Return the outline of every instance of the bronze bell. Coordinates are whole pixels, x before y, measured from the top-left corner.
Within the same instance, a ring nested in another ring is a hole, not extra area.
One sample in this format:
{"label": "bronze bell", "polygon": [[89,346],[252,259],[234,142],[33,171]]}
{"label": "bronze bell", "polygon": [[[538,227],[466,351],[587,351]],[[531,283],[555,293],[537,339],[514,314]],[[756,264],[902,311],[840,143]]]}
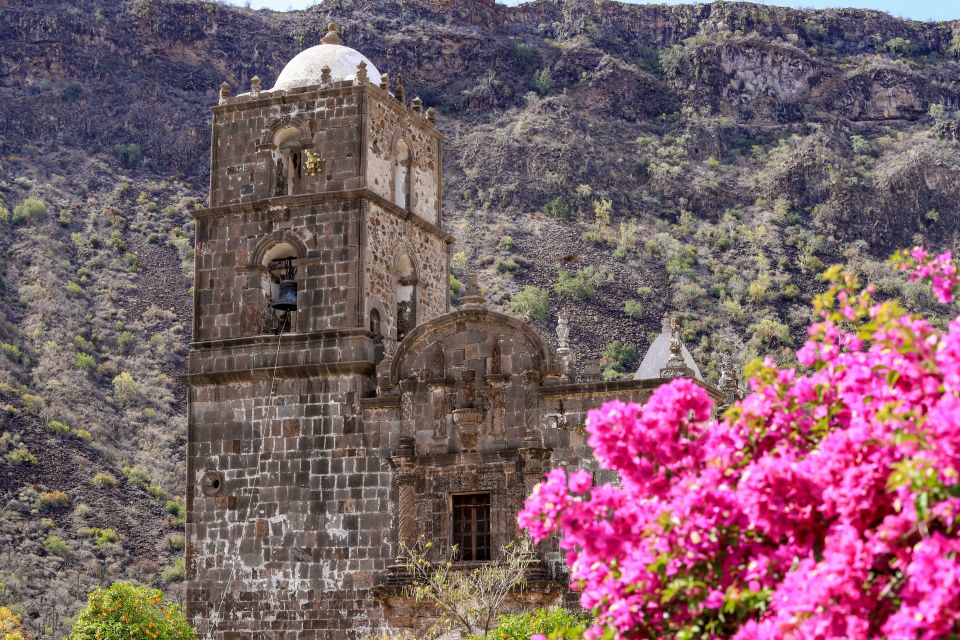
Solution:
{"label": "bronze bell", "polygon": [[277,299],[273,302],[272,306],[275,310],[282,311],[297,311],[297,284],[295,279],[289,277],[280,281]]}

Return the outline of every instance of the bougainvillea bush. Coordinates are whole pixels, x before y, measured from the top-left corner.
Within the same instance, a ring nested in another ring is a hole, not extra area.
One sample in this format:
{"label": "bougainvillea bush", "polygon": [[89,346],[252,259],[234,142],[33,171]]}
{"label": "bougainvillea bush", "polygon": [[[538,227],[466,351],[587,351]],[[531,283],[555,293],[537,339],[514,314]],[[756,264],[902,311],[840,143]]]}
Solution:
{"label": "bougainvillea bush", "polygon": [[[602,467],[618,472],[619,483],[593,486],[588,472],[555,470],[535,489],[517,520],[538,541],[558,533],[583,605],[596,615],[587,637],[774,639],[853,638],[928,639],[960,636],[960,318],[941,331],[921,317],[909,314],[895,301],[877,302],[872,286],[861,290],[855,279],[833,268],[824,275],[830,287],[813,302],[820,317],[797,355],[801,368],[779,368],[769,359],[749,371],[752,392],[717,421],[711,420],[712,401],[702,387],[684,378],[658,388],[644,406],[611,401],[588,416],[589,443]],[[929,279],[940,302],[950,302],[959,287],[950,255],[932,257],[917,249],[897,256],[894,261],[914,279]]]}

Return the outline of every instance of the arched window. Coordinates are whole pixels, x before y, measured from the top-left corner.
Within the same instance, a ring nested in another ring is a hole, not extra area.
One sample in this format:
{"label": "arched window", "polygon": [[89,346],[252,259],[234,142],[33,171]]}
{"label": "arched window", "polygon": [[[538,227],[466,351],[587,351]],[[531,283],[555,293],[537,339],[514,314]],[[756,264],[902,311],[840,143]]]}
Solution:
{"label": "arched window", "polygon": [[299,138],[299,130],[291,125],[279,130],[274,136],[275,148],[272,153],[274,165],[274,181],[273,196],[295,195],[301,193],[302,179],[303,154]]}
{"label": "arched window", "polygon": [[394,192],[393,203],[404,209],[409,209],[411,205],[411,171],[412,157],[409,149],[405,141],[401,138],[396,145],[394,161],[394,169],[393,184]]}
{"label": "arched window", "polygon": [[[282,242],[273,246],[265,252],[262,262],[263,268],[261,282],[266,303],[262,332],[276,334],[293,332],[294,310],[289,308],[291,300],[295,308],[298,292],[295,287],[291,290],[288,280],[295,279],[297,250],[289,244]],[[288,285],[280,286],[284,280],[288,281]]]}
{"label": "arched window", "polygon": [[417,325],[417,275],[413,260],[407,255],[402,255],[397,262],[396,302],[397,306],[396,324],[397,330],[397,341],[401,340]]}
{"label": "arched window", "polygon": [[376,309],[372,309],[370,312],[370,326],[369,328],[370,332],[376,335],[381,335],[381,319],[379,311]]}

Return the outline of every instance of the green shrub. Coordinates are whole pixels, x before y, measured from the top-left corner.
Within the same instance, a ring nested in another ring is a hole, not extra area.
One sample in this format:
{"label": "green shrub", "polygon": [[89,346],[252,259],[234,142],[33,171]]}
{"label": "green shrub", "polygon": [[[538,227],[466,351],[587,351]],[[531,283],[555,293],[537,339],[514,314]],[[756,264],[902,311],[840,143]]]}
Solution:
{"label": "green shrub", "polygon": [[465,251],[460,251],[454,252],[451,258],[451,270],[461,275],[465,273],[468,267],[468,260]]}
{"label": "green shrub", "polygon": [[108,544],[117,542],[120,536],[112,529],[90,528],[82,528],[77,531],[80,536],[94,539],[94,544],[99,550]]}
{"label": "green shrub", "polygon": [[81,428],[76,428],[72,430],[72,435],[78,439],[84,442],[89,443],[93,441],[93,436],[91,432],[85,429]]}
{"label": "green shrub", "polygon": [[453,297],[459,296],[465,287],[464,283],[451,273],[449,276],[450,284],[450,290]]}
{"label": "green shrub", "polygon": [[552,77],[552,73],[549,67],[545,67],[533,74],[532,83],[533,88],[541,95],[546,95],[552,92],[555,88],[556,84]]}
{"label": "green shrub", "polygon": [[92,371],[96,370],[97,365],[95,357],[93,355],[81,352],[77,352],[75,358],[77,368],[83,371]]}
{"label": "green shrub", "polygon": [[156,640],[195,640],[195,635],[188,622],[182,607],[166,600],[160,590],[119,581],[106,588],[98,588],[90,594],[86,606],[81,610],[67,640],[126,640],[134,638]]}
{"label": "green shrub", "polygon": [[185,563],[183,558],[178,558],[173,564],[163,568],[160,573],[160,578],[164,585],[183,580],[185,576]]}
{"label": "green shrub", "polygon": [[128,466],[121,469],[127,478],[128,482],[137,487],[146,489],[150,484],[150,478],[147,470],[140,466]]}
{"label": "green shrub", "polygon": [[23,393],[21,396],[21,400],[24,405],[24,409],[28,412],[34,414],[39,414],[43,408],[44,404],[44,399],[40,396],[28,393]]}
{"label": "green shrub", "polygon": [[504,249],[509,250],[513,249],[515,245],[514,241],[512,237],[508,235],[504,235],[499,238],[499,243],[500,248]]}
{"label": "green shrub", "polygon": [[90,481],[96,486],[102,488],[111,488],[115,486],[117,482],[116,478],[111,474],[104,472],[97,472]]}
{"label": "green shrub", "polygon": [[185,537],[181,534],[171,534],[168,538],[168,546],[171,550],[176,551],[182,551],[185,547]]}
{"label": "green shrub", "polygon": [[23,445],[6,454],[5,458],[10,464],[16,464],[31,465],[37,463],[37,458]]}
{"label": "green shrub", "polygon": [[55,420],[51,420],[46,426],[48,431],[59,434],[64,435],[69,435],[71,431],[70,426],[62,422]]}
{"label": "green shrub", "polygon": [[[586,614],[577,614],[561,608],[547,610],[542,608],[531,612],[519,614],[508,614],[499,616],[497,627],[488,634],[485,640],[528,640],[533,634],[542,634],[551,637],[580,637],[582,631],[588,621]],[[468,640],[481,640],[475,636]]]}
{"label": "green shrub", "polygon": [[505,259],[496,261],[496,270],[500,273],[511,273],[516,271],[519,267],[517,263],[512,259],[509,258]]}
{"label": "green shrub", "polygon": [[134,339],[133,335],[130,331],[124,330],[118,335],[117,340],[117,344],[118,348],[121,352],[125,352]]}
{"label": "green shrub", "polygon": [[687,245],[682,245],[678,248],[670,251],[667,256],[666,263],[666,270],[669,275],[674,278],[689,273],[698,262],[696,250],[692,247]]}
{"label": "green shrub", "polygon": [[760,351],[774,348],[780,346],[791,346],[793,342],[791,335],[790,328],[786,325],[772,318],[764,318],[757,323],[750,326],[748,330],[753,334],[749,343]]}
{"label": "green shrub", "polygon": [[605,379],[611,380],[620,378],[625,371],[633,368],[637,361],[638,355],[636,348],[632,345],[618,340],[613,340],[608,344],[603,353],[601,360],[601,370]]}
{"label": "green shrub", "polygon": [[70,502],[70,497],[66,492],[59,490],[43,491],[38,497],[37,502],[38,506],[42,509],[56,509],[68,506]]}
{"label": "green shrub", "polygon": [[642,318],[644,311],[643,305],[639,300],[630,299],[624,302],[624,310],[625,314],[633,318]]}
{"label": "green shrub", "polygon": [[140,145],[134,143],[117,145],[116,150],[117,157],[126,168],[131,169],[139,167],[143,159],[143,153]]}
{"label": "green shrub", "polygon": [[166,501],[166,507],[167,511],[176,517],[176,522],[179,527],[185,524],[186,516],[186,510],[184,501],[180,498],[174,498]]}
{"label": "green shrub", "polygon": [[8,358],[15,361],[19,361],[22,357],[22,353],[20,349],[16,346],[8,343],[3,343],[0,347],[0,351]]}
{"label": "green shrub", "polygon": [[64,287],[65,290],[68,295],[76,297],[83,293],[83,289],[81,285],[72,281],[67,283]]}
{"label": "green shrub", "polygon": [[121,402],[126,403],[132,400],[135,395],[139,392],[139,384],[130,373],[123,371],[114,377],[112,383],[114,387],[114,393],[116,398]]}
{"label": "green shrub", "polygon": [[12,220],[15,223],[32,219],[37,219],[45,217],[47,213],[47,205],[41,200],[33,198],[27,198],[19,204],[15,206],[13,211]]}
{"label": "green shrub", "polygon": [[58,536],[54,535],[50,535],[45,538],[43,545],[49,555],[63,556],[69,553],[71,548],[67,542]]}
{"label": "green shrub", "polygon": [[561,196],[557,196],[552,200],[543,206],[544,213],[551,217],[564,221],[572,221],[575,215],[575,209]]}
{"label": "green shrub", "polygon": [[132,272],[136,272],[138,267],[138,256],[134,253],[129,251],[123,254],[123,259],[127,266],[128,271]]}
{"label": "green shrub", "polygon": [[596,245],[603,245],[607,243],[608,239],[604,233],[596,230],[590,230],[585,232],[581,235],[581,239],[585,242]]}
{"label": "green shrub", "polygon": [[535,55],[533,51],[525,44],[521,42],[515,42],[513,46],[512,55],[514,62],[520,66],[526,66],[534,59]]}
{"label": "green shrub", "polygon": [[554,290],[558,295],[579,301],[588,299],[592,299],[596,297],[596,289],[594,285],[586,275],[583,270],[579,271],[576,275],[572,276],[566,271],[561,270],[558,275],[558,280],[554,286]]}
{"label": "green shrub", "polygon": [[511,313],[525,319],[541,321],[545,320],[549,314],[549,299],[548,292],[544,289],[535,286],[529,285],[523,288],[520,292],[513,296],[509,306]]}

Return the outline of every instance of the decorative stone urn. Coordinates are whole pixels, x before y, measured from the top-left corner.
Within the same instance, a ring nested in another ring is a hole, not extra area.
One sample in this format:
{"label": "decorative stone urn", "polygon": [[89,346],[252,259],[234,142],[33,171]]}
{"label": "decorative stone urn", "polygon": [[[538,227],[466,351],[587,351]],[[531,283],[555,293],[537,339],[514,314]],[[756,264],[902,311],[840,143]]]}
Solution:
{"label": "decorative stone urn", "polygon": [[461,407],[463,408],[454,409],[452,413],[454,423],[458,430],[462,447],[464,452],[474,452],[478,450],[478,445],[480,428],[483,418],[483,409],[475,407]]}

